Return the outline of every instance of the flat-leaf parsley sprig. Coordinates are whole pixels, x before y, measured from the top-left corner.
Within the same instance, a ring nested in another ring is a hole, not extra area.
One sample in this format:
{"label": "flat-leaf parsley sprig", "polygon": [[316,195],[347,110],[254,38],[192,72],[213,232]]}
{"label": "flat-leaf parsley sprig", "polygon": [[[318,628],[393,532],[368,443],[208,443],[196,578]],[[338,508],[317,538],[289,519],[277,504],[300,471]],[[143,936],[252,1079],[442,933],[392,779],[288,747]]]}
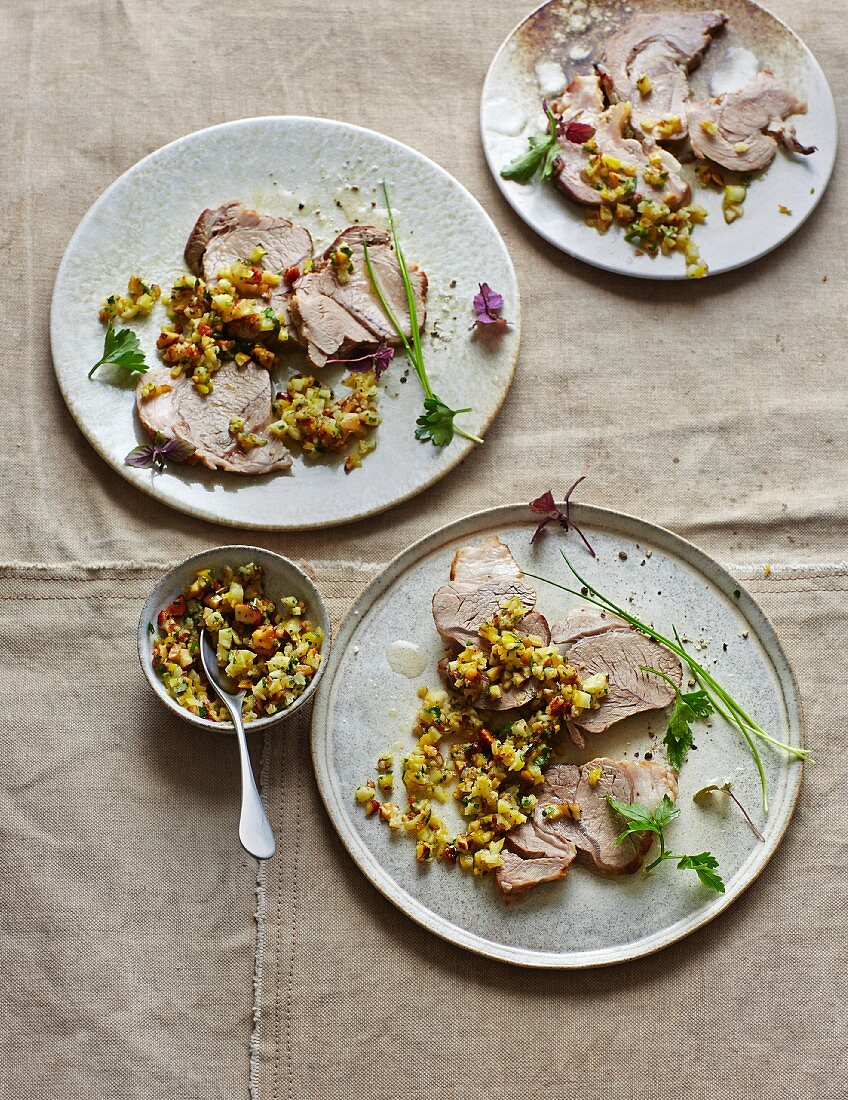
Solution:
{"label": "flat-leaf parsley sprig", "polygon": [[647,874],[661,863],[676,860],[678,869],[687,869],[695,871],[703,885],[716,892],[725,893],[725,885],[718,872],[718,861],[709,851],[691,855],[673,853],[666,850],[664,830],[679,814],[679,810],[666,794],[654,811],[640,803],[622,803],[610,795],[607,802],[624,823],[625,827],[616,840],[620,845],[629,837],[635,835],[653,834],[658,838],[660,849],[659,855],[646,868]]}
{"label": "flat-leaf parsley sprig", "polygon": [[142,374],[147,372],[148,367],[138,339],[134,332],[127,328],[116,331],[110,319],[105,336],[103,355],[87,374],[90,380],[98,368],[105,365],[112,365],[120,367],[130,373]]}
{"label": "flat-leaf parsley sprig", "polygon": [[704,666],[699,663],[684,647],[678,631],[673,627],[674,640],[665,636],[611,600],[581,576],[574,567],[565,552],[561,551],[563,560],[581,587],[576,589],[526,571],[525,575],[548,584],[615,615],[677,655],[689,669],[697,685],[708,696],[715,713],[739,730],[746,742],[754,760],[760,780],[763,811],[768,812],[767,783],[763,761],[754,739],[756,738],[797,759],[807,759],[809,751],[780,741],[762,728]]}
{"label": "flat-leaf parsley sprig", "polygon": [[714,706],[709,696],[704,689],[700,688],[690,692],[682,692],[674,680],[665,673],[650,666],[640,666],[641,670],[660,677],[668,683],[675,693],[675,701],[669,719],[667,730],[663,741],[669,761],[676,770],[680,770],[693,743],[691,724],[698,719],[704,720],[714,713]]}
{"label": "flat-leaf parsley sprig", "polygon": [[529,182],[541,168],[541,181],[551,178],[554,170],[554,164],[560,152],[559,138],[563,137],[576,144],[584,145],[595,135],[595,128],[589,124],[574,119],[566,123],[556,117],[545,99],[541,104],[548,121],[547,131],[543,134],[532,135],[528,138],[529,150],[518,157],[501,169],[500,177],[524,184]]}
{"label": "flat-leaf parsley sprig", "polygon": [[414,291],[405,257],[399,241],[390,202],[387,184],[383,182],[382,187],[385,199],[392,239],[405,291],[410,319],[411,343],[389,304],[377,278],[369,253],[367,243],[363,242],[364,258],[370,281],[385,312],[416,372],[424,393],[424,412],[417,418],[415,435],[418,440],[432,442],[434,446],[447,446],[456,434],[477,444],[484,442],[481,438],[468,432],[455,423],[455,418],[459,415],[473,410],[468,408],[454,410],[444,402],[433,392],[425,367]]}

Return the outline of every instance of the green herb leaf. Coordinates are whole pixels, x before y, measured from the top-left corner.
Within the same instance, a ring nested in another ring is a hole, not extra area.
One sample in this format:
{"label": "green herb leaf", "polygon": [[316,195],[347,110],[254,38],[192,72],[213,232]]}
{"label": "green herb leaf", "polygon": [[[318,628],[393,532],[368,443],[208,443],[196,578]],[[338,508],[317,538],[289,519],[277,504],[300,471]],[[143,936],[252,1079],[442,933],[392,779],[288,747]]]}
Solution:
{"label": "green herb leaf", "polygon": [[433,393],[424,363],[414,290],[406,261],[397,233],[387,186],[384,181],[382,186],[386,203],[394,250],[397,257],[406,296],[410,318],[411,342],[393,311],[379,282],[369,254],[367,242],[363,242],[363,251],[366,269],[372,286],[409,359],[414,367],[424,393],[425,412],[417,419],[416,438],[423,441],[430,441],[437,446],[446,446],[456,433],[471,441],[480,444],[483,440],[453,423],[455,417],[472,409],[452,410]]}
{"label": "green herb leaf", "polygon": [[[471,412],[470,408],[453,410],[434,394],[424,398],[424,412],[417,418],[416,423],[415,438],[421,441],[430,441],[436,446],[440,447],[448,445],[453,439],[455,432],[454,418],[461,413]],[[483,441],[473,437],[478,443]]]}
{"label": "green herb leaf", "polygon": [[143,352],[138,339],[134,332],[127,328],[116,331],[110,320],[105,336],[103,356],[91,369],[88,374],[89,379],[101,365],[112,365],[120,367],[130,373],[146,373],[148,369]]}
{"label": "green herb leaf", "polygon": [[524,184],[529,182],[541,168],[541,177],[543,181],[552,175],[554,162],[559,154],[559,145],[557,139],[557,121],[548,105],[543,103],[548,121],[547,133],[531,135],[528,139],[529,148],[527,152],[519,156],[500,170],[501,177]]}
{"label": "green herb leaf", "polygon": [[677,868],[695,870],[701,882],[710,889],[723,893],[725,889],[723,881],[717,873],[718,861],[707,851],[696,855],[681,855],[665,851],[664,829],[680,814],[669,796],[665,795],[654,811],[639,802],[623,803],[609,795],[607,801],[614,812],[626,822],[626,827],[618,837],[617,843],[621,844],[628,836],[649,833],[658,836],[661,854],[646,868],[646,874],[660,863],[670,860],[677,860]]}
{"label": "green herb leaf", "polygon": [[500,174],[502,178],[515,181],[523,184],[529,182],[546,162],[554,144],[549,138],[534,135],[529,138],[530,148],[501,169]]}
{"label": "green herb leaf", "polygon": [[676,689],[676,700],[670,716],[667,730],[663,741],[670,762],[675,769],[679,771],[693,743],[691,723],[699,718],[703,719],[714,713],[714,708],[705,691],[698,689],[689,693],[682,693]]}
{"label": "green herb leaf", "polygon": [[639,802],[623,803],[608,795],[608,803],[617,815],[626,823],[626,827],[618,837],[617,843],[621,844],[630,835],[648,832],[653,833],[661,838],[665,827],[680,814],[669,796],[665,795],[654,811]]}
{"label": "green herb leaf", "polygon": [[663,742],[670,762],[675,769],[679,771],[693,743],[691,724],[694,720],[708,718],[714,711],[713,703],[706,691],[701,688],[683,694],[673,679],[664,672],[650,666],[640,666],[641,670],[651,673],[661,678],[671,686],[675,693],[675,702],[669,718],[669,722]]}
{"label": "green herb leaf", "polygon": [[701,882],[708,888],[720,893],[725,893],[725,884],[717,872],[718,862],[710,852],[704,852],[696,855],[687,855],[680,858],[677,865],[678,869],[688,869],[696,871]]}

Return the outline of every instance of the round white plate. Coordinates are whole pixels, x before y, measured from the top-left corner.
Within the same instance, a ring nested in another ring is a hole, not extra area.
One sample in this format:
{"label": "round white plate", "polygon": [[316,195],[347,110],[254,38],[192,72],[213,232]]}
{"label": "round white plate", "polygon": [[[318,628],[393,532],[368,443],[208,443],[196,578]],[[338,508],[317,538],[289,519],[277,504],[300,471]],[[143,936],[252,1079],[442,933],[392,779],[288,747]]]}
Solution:
{"label": "round white plate", "polygon": [[[696,744],[680,774],[679,818],[666,833],[673,850],[691,854],[711,850],[728,887],[722,896],[705,890],[694,875],[667,864],[652,873],[604,879],[576,866],[565,881],[537,888],[515,905],[505,906],[491,879],[475,879],[448,865],[418,865],[411,840],[391,832],[376,816],[367,818],[354,799],[354,788],[372,776],[379,752],[394,748],[397,760],[414,742],[410,728],[420,702],[415,691],[422,682],[439,685],[436,664],[444,652],[430,617],[433,591],[446,581],[456,548],[495,533],[508,544],[521,567],[565,584],[570,580],[559,552],[565,548],[580,572],[606,594],[668,634],[673,624],[694,644],[697,658],[711,669],[746,709],[780,740],[802,745],[801,711],[792,673],[773,629],[755,602],[723,569],[695,547],[670,532],[634,518],[597,508],[576,506],[573,513],[599,554],[593,561],[576,536],[551,525],[534,548],[529,543],[538,517],[517,504],[480,512],[431,534],[396,558],[358,599],[342,627],[316,698],[313,720],[313,757],[319,787],[332,821],[351,855],[370,881],[407,915],[441,937],[486,956],[528,966],[569,969],[609,964],[648,954],[691,933],[726,909],[760,873],[778,845],[792,812],[801,780],[801,763],[763,747],[771,810],[764,822],[754,764],[740,736],[720,721],[694,727]],[[600,754],[629,760],[650,751],[661,760],[666,717],[657,713],[630,720],[591,741],[583,753],[573,750],[564,758],[584,761]],[[735,807],[719,800],[705,807],[692,802],[693,793],[707,784],[728,779],[766,837],[759,843]],[[581,601],[538,581],[538,609],[553,620]],[[427,668],[411,679],[410,654]]]}
{"label": "round white plate", "polygon": [[[104,330],[96,315],[106,294],[124,290],[131,272],[166,288],[185,269],[181,253],[200,210],[235,199],[268,214],[287,215],[311,230],[317,255],[344,227],[355,223],[387,225],[380,184],[386,180],[406,257],[428,272],[430,289],[424,350],[434,391],[453,408],[474,407],[460,422],[469,432],[483,434],[501,406],[513,376],[520,335],[519,294],[511,259],[494,225],[473,197],[439,166],[403,144],[368,130],[321,118],[267,117],[233,122],[190,134],[149,155],[118,179],[93,205],[74,234],[61,263],[54,288],[51,317],[52,354],[59,385],[73,417],[98,453],[130,483],[181,511],[226,525],[277,530],[323,527],[375,514],[420,492],[454,468],[474,445],[458,437],[444,449],[414,439],[415,420],[422,410],[422,392],[413,371],[402,383],[409,362],[399,353],[382,381],[377,448],[356,471],[345,475],[341,458],[295,459],[293,471],[252,478],[191,467],[169,467],[161,473],[127,467],[123,457],[146,438],[135,417],[132,385],[113,384],[113,375],[103,369],[89,382],[86,372],[102,355]],[[472,298],[484,280],[505,297],[503,315],[512,325],[495,339],[479,340],[468,331],[474,317]],[[150,364],[156,364],[155,340],[166,315],[160,304],[147,320],[134,324]],[[286,358],[293,368],[306,370],[305,354],[293,350]],[[337,382],[341,368],[325,368],[323,376]]]}
{"label": "round white plate", "polygon": [[[742,87],[758,69],[768,68],[808,105],[808,114],[796,118],[799,141],[817,146],[817,152],[805,158],[779,150],[775,160],[750,187],[742,218],[727,226],[721,211],[722,194],[695,184],[691,167],[685,170],[693,185],[693,199],[709,210],[707,222],[696,229],[694,238],[712,275],[748,264],[776,248],[799,228],[817,205],[828,183],[834,163],[837,138],[834,101],[822,70],[804,43],[777,18],[749,0],[639,0],[598,0],[590,5],[583,0],[550,0],[527,17],[505,40],[488,70],[481,101],[481,129],[486,158],[498,187],[518,215],[543,238],[566,253],[602,269],[642,278],[686,279],[684,256],[640,256],[615,227],[602,237],[584,223],[585,210],[568,199],[551,182],[522,184],[502,179],[500,170],[527,147],[527,135],[545,129],[540,100],[554,97],[574,74],[590,71],[604,41],[635,13],[667,10],[720,8],[729,15],[729,24],[709,48],[701,66],[689,76],[695,99]],[[791,210],[791,216],[780,213],[780,205]]]}

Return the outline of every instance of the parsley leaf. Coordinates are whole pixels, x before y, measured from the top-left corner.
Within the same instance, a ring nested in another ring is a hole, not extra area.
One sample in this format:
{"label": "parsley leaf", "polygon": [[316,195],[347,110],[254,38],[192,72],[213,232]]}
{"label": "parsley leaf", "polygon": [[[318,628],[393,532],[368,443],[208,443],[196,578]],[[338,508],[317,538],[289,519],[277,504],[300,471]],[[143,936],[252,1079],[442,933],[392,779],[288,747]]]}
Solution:
{"label": "parsley leaf", "polygon": [[459,414],[471,411],[470,408],[453,410],[434,394],[430,394],[424,398],[424,412],[417,418],[416,423],[415,438],[421,441],[431,441],[433,445],[441,447],[447,445],[452,441],[454,433],[454,418]]}
{"label": "parsley leaf", "polygon": [[89,380],[99,367],[105,365],[112,365],[120,367],[131,373],[143,374],[147,372],[148,368],[137,337],[130,329],[126,328],[116,331],[110,320],[105,337],[103,355],[99,361],[92,367],[88,374]]}
{"label": "parsley leaf", "polygon": [[617,840],[620,845],[628,836],[640,833],[649,832],[656,834],[662,841],[662,835],[666,826],[680,814],[669,796],[665,795],[655,810],[651,810],[640,802],[622,803],[612,796],[608,796],[608,803],[615,812],[627,824]]}
{"label": "parsley leaf", "polygon": [[675,701],[669,719],[667,730],[663,741],[669,761],[676,770],[680,770],[693,743],[692,722],[709,717],[714,711],[713,703],[706,691],[701,688],[683,693],[669,676],[657,669],[649,666],[640,666],[641,670],[649,672],[664,679],[675,691]]}
{"label": "parsley leaf", "polygon": [[691,729],[691,723],[699,718],[707,718],[713,711],[713,706],[705,692],[699,689],[690,693],[682,693],[677,689],[675,703],[669,718],[669,722],[663,742],[670,762],[675,769],[679,771],[693,743],[693,735]]}
{"label": "parsley leaf", "polygon": [[524,184],[529,182],[541,168],[541,180],[546,180],[552,175],[554,162],[559,154],[560,149],[557,137],[557,120],[545,101],[543,105],[548,121],[547,133],[531,135],[528,139],[529,149],[500,170],[501,177]]}
{"label": "parsley leaf", "polygon": [[616,840],[621,845],[628,836],[651,833],[659,838],[660,852],[656,859],[646,868],[646,874],[660,863],[669,860],[676,860],[678,869],[689,869],[695,871],[703,885],[721,894],[726,890],[723,881],[717,872],[718,862],[711,853],[705,852],[695,855],[683,855],[666,852],[664,830],[679,814],[671,798],[666,794],[654,811],[640,803],[622,803],[610,795],[607,800],[611,808],[625,823],[625,827]]}
{"label": "parsley leaf", "polygon": [[677,865],[678,869],[688,869],[695,870],[701,882],[708,888],[720,893],[725,893],[725,885],[722,879],[717,873],[718,863],[714,856],[707,851],[696,855],[681,856]]}

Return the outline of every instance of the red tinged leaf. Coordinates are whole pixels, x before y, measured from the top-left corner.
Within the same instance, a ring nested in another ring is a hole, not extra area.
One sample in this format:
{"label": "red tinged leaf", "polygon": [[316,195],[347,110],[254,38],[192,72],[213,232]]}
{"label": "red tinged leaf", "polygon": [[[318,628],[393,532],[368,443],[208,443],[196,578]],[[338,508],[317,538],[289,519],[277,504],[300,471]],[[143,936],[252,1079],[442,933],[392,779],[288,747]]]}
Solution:
{"label": "red tinged leaf", "polygon": [[587,123],[572,120],[567,123],[564,128],[564,135],[567,140],[576,144],[584,144],[590,140],[594,135],[596,131],[594,127]]}
{"label": "red tinged leaf", "polygon": [[529,504],[530,509],[543,517],[535,530],[531,540],[531,545],[535,543],[549,523],[556,520],[567,531],[571,528],[577,533],[592,556],[596,557],[595,551],[582,531],[570,517],[570,503],[571,495],[580,483],[585,479],[585,475],[577,479],[564,496],[564,509],[559,507],[556,503],[550,489]]}
{"label": "red tinged leaf", "polygon": [[383,373],[387,370],[395,354],[394,348],[389,345],[385,340],[381,340],[377,347],[361,356],[349,359],[340,357],[327,359],[325,365],[340,364],[347,366],[353,372],[360,372],[373,371],[378,382]]}

